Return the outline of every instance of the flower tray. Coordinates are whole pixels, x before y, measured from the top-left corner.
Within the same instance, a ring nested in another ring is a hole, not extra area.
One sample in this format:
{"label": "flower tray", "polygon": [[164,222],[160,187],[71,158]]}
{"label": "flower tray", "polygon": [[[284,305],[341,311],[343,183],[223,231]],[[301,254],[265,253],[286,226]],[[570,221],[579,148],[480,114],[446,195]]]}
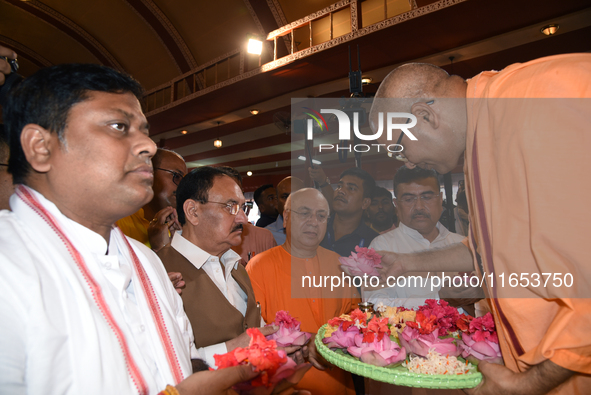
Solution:
{"label": "flower tray", "polygon": [[326,360],[334,365],[352,373],[375,380],[397,385],[422,388],[443,389],[459,389],[476,387],[482,381],[482,375],[478,372],[455,376],[449,375],[432,375],[413,373],[406,368],[399,365],[392,367],[380,367],[364,363],[352,356],[345,353],[341,349],[334,351],[328,348],[322,341],[328,323],[319,328],[318,334],[315,339],[316,348]]}

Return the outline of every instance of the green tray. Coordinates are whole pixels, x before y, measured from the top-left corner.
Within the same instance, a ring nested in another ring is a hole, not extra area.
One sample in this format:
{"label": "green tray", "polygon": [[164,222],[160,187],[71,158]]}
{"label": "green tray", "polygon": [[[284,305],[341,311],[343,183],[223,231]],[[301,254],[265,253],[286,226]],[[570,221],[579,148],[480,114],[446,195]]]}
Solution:
{"label": "green tray", "polygon": [[482,381],[482,374],[478,372],[462,375],[450,376],[452,375],[432,375],[413,373],[406,368],[399,365],[391,368],[387,367],[380,367],[364,363],[360,361],[356,358],[339,350],[333,351],[326,346],[322,341],[328,323],[320,328],[316,337],[315,342],[317,349],[326,360],[334,365],[352,373],[387,383],[404,386],[413,387],[439,389],[459,389],[476,387]]}

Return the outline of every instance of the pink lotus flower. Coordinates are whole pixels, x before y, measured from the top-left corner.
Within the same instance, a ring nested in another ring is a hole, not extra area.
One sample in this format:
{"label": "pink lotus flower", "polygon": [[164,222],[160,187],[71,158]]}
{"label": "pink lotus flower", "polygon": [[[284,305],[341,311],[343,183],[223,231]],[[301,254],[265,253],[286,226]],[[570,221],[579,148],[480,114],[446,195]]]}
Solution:
{"label": "pink lotus flower", "polygon": [[290,316],[289,312],[283,311],[278,311],[276,314],[276,318],[274,322],[268,325],[276,324],[279,328],[278,331],[266,337],[267,340],[275,340],[278,347],[302,346],[306,344],[311,337],[310,333],[300,331],[300,327],[301,323],[296,319]]}
{"label": "pink lotus flower", "polygon": [[330,348],[347,348],[354,345],[355,343],[354,339],[356,335],[360,333],[358,328],[352,325],[347,328],[347,330],[343,330],[343,324],[337,330],[332,333],[330,337],[323,338],[323,342]]}
{"label": "pink lotus flower", "polygon": [[483,360],[494,363],[502,363],[502,357],[498,341],[494,342],[489,340],[477,341],[475,339],[475,334],[471,335],[466,333],[462,333],[462,342],[458,342],[459,348],[463,349],[462,356],[474,364],[478,364],[478,362]]}
{"label": "pink lotus flower", "polygon": [[433,349],[437,352],[442,355],[458,356],[461,351],[454,342],[455,338],[439,338],[438,335],[439,329],[436,329],[432,332],[428,334],[420,334],[418,330],[407,325],[399,336],[400,344],[406,349],[408,353],[412,353],[426,358],[430,349]]}
{"label": "pink lotus flower", "polygon": [[345,271],[354,276],[361,276],[365,274],[378,277],[379,275],[377,269],[382,268],[381,264],[381,257],[375,250],[368,248],[356,246],[355,249],[356,252],[352,252],[350,257],[340,257],[339,260],[344,270]]}
{"label": "pink lotus flower", "polygon": [[354,338],[355,344],[347,348],[348,353],[360,359],[362,362],[382,367],[390,365],[402,361],[406,359],[406,350],[402,348],[395,342],[391,340],[389,336],[384,336],[379,342],[376,337],[373,342],[369,343],[363,342],[363,334],[357,334]]}

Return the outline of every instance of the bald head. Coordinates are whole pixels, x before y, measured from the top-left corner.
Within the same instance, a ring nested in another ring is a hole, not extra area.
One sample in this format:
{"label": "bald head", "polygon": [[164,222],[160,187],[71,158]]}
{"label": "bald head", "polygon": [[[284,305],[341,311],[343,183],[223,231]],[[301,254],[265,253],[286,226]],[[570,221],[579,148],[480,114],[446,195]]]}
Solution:
{"label": "bald head", "polygon": [[287,198],[291,195],[290,194],[303,188],[305,183],[300,179],[296,177],[288,176],[279,182],[277,186],[278,206],[278,210],[280,214],[283,214]]}
{"label": "bald head", "polygon": [[291,247],[291,254],[298,257],[308,257],[315,256],[318,248],[326,233],[327,221],[329,214],[329,207],[328,203],[324,197],[318,190],[311,188],[305,188],[291,194],[287,200],[285,207],[284,218],[284,223],[287,235],[286,244]]}
{"label": "bald head", "polygon": [[[449,172],[456,166],[465,149],[465,141],[467,120],[466,99],[466,82],[458,76],[451,76],[441,68],[430,64],[413,63],[401,66],[390,73],[380,85],[370,112],[370,125],[373,131],[384,129],[386,114],[395,112],[400,113],[410,113],[416,117],[416,125],[408,128],[416,140],[411,140],[409,135],[403,134],[401,130],[388,129],[388,133],[381,133],[378,142],[388,145],[395,143],[400,136],[401,152],[408,160],[408,167],[417,166],[428,169],[434,169],[441,173]],[[394,123],[405,123],[409,117],[396,119]]]}
{"label": "bald head", "polygon": [[447,72],[440,68],[431,64],[419,63],[412,63],[401,66],[390,72],[381,84],[376,94],[376,98],[412,98],[417,99],[435,97],[443,97],[447,80],[451,78]]}

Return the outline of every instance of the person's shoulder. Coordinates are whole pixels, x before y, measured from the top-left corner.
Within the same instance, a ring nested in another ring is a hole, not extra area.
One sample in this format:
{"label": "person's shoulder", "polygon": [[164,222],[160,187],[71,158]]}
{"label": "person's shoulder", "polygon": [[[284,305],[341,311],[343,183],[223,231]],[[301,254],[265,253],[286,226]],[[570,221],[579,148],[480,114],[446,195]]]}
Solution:
{"label": "person's shoulder", "polygon": [[326,259],[338,262],[338,261],[341,256],[337,253],[331,250],[325,248],[321,246],[319,246],[317,250],[317,254],[319,258],[321,261]]}
{"label": "person's shoulder", "polygon": [[384,248],[390,245],[392,241],[396,238],[399,233],[402,233],[402,227],[398,227],[385,233],[381,234],[374,238],[370,246],[373,248],[380,245],[380,249],[384,250]]}
{"label": "person's shoulder", "polygon": [[459,243],[467,236],[464,236],[460,234],[452,232],[448,232],[450,233],[447,235],[448,242],[449,241],[453,243]]}
{"label": "person's shoulder", "polygon": [[249,261],[246,267],[246,269],[249,275],[262,271],[268,270],[268,268],[279,262],[282,258],[283,253],[287,254],[282,246],[277,246],[272,248],[261,253],[257,254],[251,259]]}

